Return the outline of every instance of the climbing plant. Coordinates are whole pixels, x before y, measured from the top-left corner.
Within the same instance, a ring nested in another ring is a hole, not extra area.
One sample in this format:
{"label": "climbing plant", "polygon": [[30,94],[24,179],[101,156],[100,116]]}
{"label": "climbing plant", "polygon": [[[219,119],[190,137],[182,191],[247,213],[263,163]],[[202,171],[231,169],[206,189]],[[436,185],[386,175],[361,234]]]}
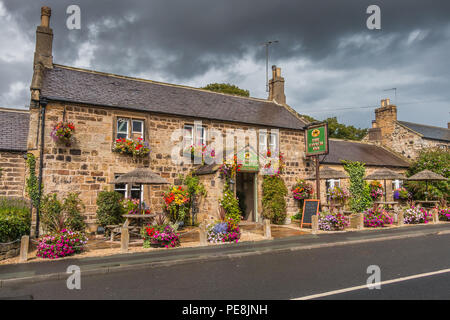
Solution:
{"label": "climbing plant", "polygon": [[[31,200],[33,207],[37,208],[39,205],[39,188],[38,179],[36,175],[36,159],[34,155],[30,153],[28,153],[26,162],[28,169],[29,173],[28,177],[26,181],[26,191]],[[42,187],[41,185],[41,191],[42,189],[43,185]]]}
{"label": "climbing plant", "polygon": [[349,175],[350,179],[350,202],[349,200],[350,209],[354,212],[362,212],[368,208],[372,205],[372,200],[370,196],[370,189],[368,183],[364,180],[365,174],[365,164],[360,162],[354,161],[356,162],[342,160],[345,169]]}
{"label": "climbing plant", "polygon": [[224,184],[223,194],[223,198],[220,200],[220,204],[225,211],[227,219],[228,218],[232,218],[234,222],[238,224],[241,220],[241,210],[239,206],[239,201],[234,195],[234,193],[229,184],[228,181],[225,181]]}
{"label": "climbing plant", "polygon": [[285,196],[287,195],[288,191],[282,178],[278,175],[271,175],[273,176],[265,175],[262,186],[263,194],[262,202],[263,210],[262,214],[264,218],[270,219],[272,223],[277,224],[283,224],[286,218],[286,203]]}

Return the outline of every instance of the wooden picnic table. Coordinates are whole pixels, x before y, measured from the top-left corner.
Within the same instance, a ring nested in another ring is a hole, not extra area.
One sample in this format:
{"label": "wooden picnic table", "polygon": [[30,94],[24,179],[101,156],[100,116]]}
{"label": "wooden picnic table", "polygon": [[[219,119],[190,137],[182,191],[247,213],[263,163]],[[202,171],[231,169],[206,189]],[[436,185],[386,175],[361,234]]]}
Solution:
{"label": "wooden picnic table", "polygon": [[425,201],[415,201],[415,203],[417,207],[421,207],[423,205],[425,207],[433,207],[439,203],[439,201],[427,200]]}
{"label": "wooden picnic table", "polygon": [[124,221],[123,227],[126,228],[129,226],[131,220],[134,219],[138,220],[139,219],[152,219],[157,215],[155,214],[124,214],[126,215],[121,215],[126,218],[125,223]]}
{"label": "wooden picnic table", "polygon": [[[114,241],[114,236],[117,235],[121,234],[121,230],[122,228],[126,228],[131,229],[129,225],[130,225],[130,221],[134,219],[138,220],[139,219],[152,219],[157,215],[155,214],[124,214],[126,215],[121,215],[126,218],[126,219],[122,227],[119,225],[107,225],[106,228],[110,230],[111,234],[110,239],[110,241]],[[136,231],[140,231],[140,226],[136,226],[135,228],[139,230]]]}

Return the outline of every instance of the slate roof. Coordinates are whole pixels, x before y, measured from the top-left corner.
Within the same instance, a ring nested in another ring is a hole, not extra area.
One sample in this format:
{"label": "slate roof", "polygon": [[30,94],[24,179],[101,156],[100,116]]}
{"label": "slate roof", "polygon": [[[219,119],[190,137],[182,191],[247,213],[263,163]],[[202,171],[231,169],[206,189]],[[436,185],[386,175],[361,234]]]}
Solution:
{"label": "slate roof", "polygon": [[408,167],[409,163],[391,152],[381,147],[374,145],[365,143],[330,139],[329,142],[329,153],[321,163],[336,164],[342,164],[341,160],[357,161],[362,162],[369,166],[398,167]]}
{"label": "slate roof", "polygon": [[208,119],[212,119],[293,129],[303,129],[305,123],[284,107],[275,103],[260,99],[242,97],[218,93],[192,88],[167,84],[146,80],[138,79],[56,65],[51,69],[46,69],[41,94],[51,100],[69,101],[79,103],[146,111]]}
{"label": "slate roof", "polygon": [[445,141],[450,142],[450,130],[446,128],[432,126],[414,123],[402,121],[398,121],[400,124],[420,134],[425,138],[436,140]]}
{"label": "slate roof", "polygon": [[11,111],[6,109],[0,109],[0,150],[5,151],[14,151],[27,152],[27,143],[29,124],[29,115],[28,111],[24,110],[20,110],[20,111],[12,109]]}

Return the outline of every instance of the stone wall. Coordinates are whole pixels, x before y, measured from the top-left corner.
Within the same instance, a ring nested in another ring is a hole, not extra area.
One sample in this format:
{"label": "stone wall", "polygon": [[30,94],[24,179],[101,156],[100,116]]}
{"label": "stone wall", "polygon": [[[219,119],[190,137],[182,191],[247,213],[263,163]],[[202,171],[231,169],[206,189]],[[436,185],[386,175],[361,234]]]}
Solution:
{"label": "stone wall", "polygon": [[19,152],[10,152],[0,151],[0,168],[2,169],[0,172],[0,196],[17,197],[23,197],[25,188],[25,176],[26,166],[24,157],[25,153]]}
{"label": "stone wall", "polygon": [[[57,193],[61,197],[70,192],[78,192],[86,208],[85,213],[88,223],[94,223],[96,214],[96,201],[98,193],[102,190],[114,190],[110,183],[116,174],[128,172],[137,167],[147,166],[174,184],[180,184],[179,174],[186,174],[194,168],[193,164],[186,162],[177,165],[172,162],[172,150],[180,141],[171,141],[172,133],[177,129],[182,129],[185,124],[193,124],[195,119],[165,115],[83,105],[55,103],[51,102],[47,107],[46,113],[43,175],[44,193]],[[113,142],[116,117],[123,117],[141,119],[145,121],[145,139],[150,143],[151,155],[140,160],[128,156],[111,152]],[[297,179],[305,176],[304,149],[303,132],[294,130],[280,129],[280,147],[286,161],[286,169],[283,177],[289,190]],[[50,138],[50,132],[56,123],[63,120],[65,114],[65,120],[74,123],[76,129],[73,143],[69,146],[56,143]],[[163,210],[162,186],[145,186],[144,191],[144,201],[150,205],[155,213]],[[228,129],[268,129],[263,127],[221,122],[213,120],[203,120],[203,126],[209,129],[216,129],[224,133]],[[36,143],[37,125],[37,109],[31,109],[28,147],[38,158],[39,154]],[[295,214],[298,209],[290,194],[287,200],[289,215]],[[219,199],[214,199],[204,204],[208,209],[214,212],[215,202]],[[221,188],[216,184],[215,194],[221,192]],[[260,195],[262,180],[258,178]]]}
{"label": "stone wall", "polygon": [[18,241],[10,244],[0,244],[0,261],[14,257],[18,256],[20,253],[20,249],[21,243],[22,242]]}
{"label": "stone wall", "polygon": [[[420,151],[427,148],[434,148],[446,143],[432,140],[423,138],[419,135],[397,123],[394,125],[394,130],[388,141],[385,141],[384,144],[406,158],[411,159],[416,159],[418,156]],[[447,148],[450,147],[450,144],[447,143]]]}

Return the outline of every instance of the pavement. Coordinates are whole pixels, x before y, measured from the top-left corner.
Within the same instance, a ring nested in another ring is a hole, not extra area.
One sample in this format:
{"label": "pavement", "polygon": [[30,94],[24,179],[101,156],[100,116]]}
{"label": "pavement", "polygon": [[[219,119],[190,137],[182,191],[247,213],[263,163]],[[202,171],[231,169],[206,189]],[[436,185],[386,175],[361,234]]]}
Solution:
{"label": "pavement", "polygon": [[76,256],[59,260],[6,265],[0,265],[0,288],[17,285],[22,283],[64,279],[68,276],[66,272],[68,266],[73,265],[79,266],[84,276],[106,274],[134,270],[140,270],[155,267],[167,267],[175,265],[193,263],[200,263],[272,253],[289,253],[294,251],[378,242],[391,240],[421,237],[428,235],[441,235],[450,234],[450,223],[441,223],[430,225],[416,225],[400,228],[393,228],[380,230],[366,229],[361,231],[297,236],[254,242],[244,242],[236,244],[212,245],[203,247],[185,248],[179,248],[138,253],[122,254],[103,257],[76,258]]}

